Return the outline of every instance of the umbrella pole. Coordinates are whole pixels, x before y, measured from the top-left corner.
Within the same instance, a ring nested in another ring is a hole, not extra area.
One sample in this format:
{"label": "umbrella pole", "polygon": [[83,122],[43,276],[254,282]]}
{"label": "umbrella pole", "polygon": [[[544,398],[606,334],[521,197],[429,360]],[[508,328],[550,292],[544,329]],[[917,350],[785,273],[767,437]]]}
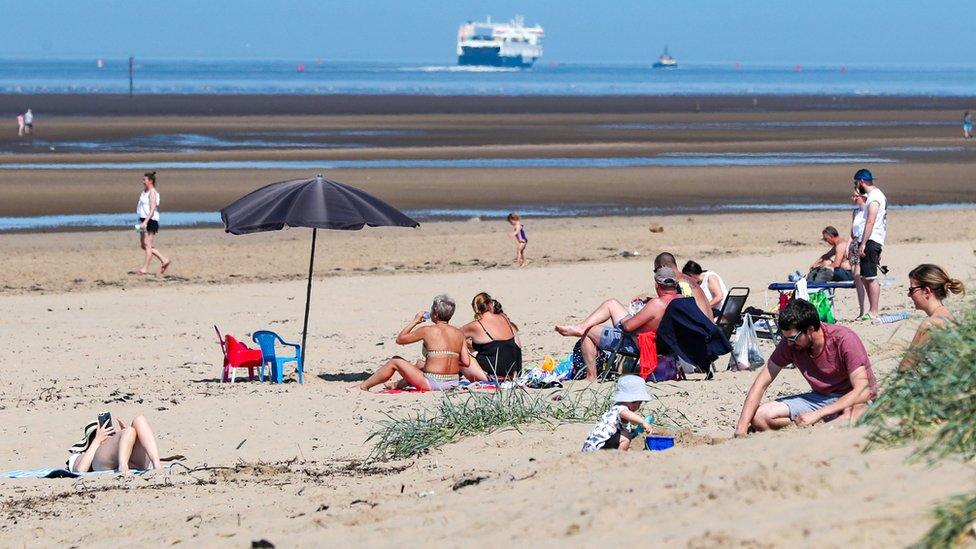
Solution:
{"label": "umbrella pole", "polygon": [[310,300],[312,285],[312,280],[316,242],[317,229],[313,228],[309,266],[309,270],[306,299],[303,328],[302,333],[301,360],[303,369],[305,368],[306,344],[308,320],[310,307]]}

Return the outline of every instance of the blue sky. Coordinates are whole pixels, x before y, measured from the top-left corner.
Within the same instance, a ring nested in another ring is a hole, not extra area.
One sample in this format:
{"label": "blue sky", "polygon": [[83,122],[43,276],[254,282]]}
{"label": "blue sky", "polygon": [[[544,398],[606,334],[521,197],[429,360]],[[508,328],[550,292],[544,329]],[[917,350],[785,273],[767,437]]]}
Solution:
{"label": "blue sky", "polygon": [[0,0],[4,28],[0,36],[0,57],[152,57],[265,58],[398,61],[451,61],[458,23],[488,15],[502,21],[519,12],[529,24],[540,23],[546,28],[545,53],[547,60],[562,62],[644,62],[657,56],[665,43],[682,61],[813,63],[976,63],[976,0],[949,0],[925,3],[896,0],[747,1],[525,0],[458,0],[432,1],[360,0],[341,1],[318,0],[229,2],[218,0],[114,0]]}

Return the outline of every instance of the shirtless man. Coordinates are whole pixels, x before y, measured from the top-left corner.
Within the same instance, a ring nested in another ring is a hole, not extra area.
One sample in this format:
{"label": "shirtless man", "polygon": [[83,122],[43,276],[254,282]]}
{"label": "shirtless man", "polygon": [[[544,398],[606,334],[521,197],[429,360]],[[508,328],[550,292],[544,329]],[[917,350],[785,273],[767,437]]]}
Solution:
{"label": "shirtless man", "polygon": [[807,280],[828,282],[853,281],[852,267],[848,257],[849,251],[849,241],[840,235],[838,230],[832,226],[826,226],[822,232],[822,240],[831,246],[827,252],[820,256],[811,265]]}
{"label": "shirtless man", "polygon": [[[654,275],[657,297],[646,300],[642,308],[632,315],[629,308],[615,299],[606,300],[582,322],[575,325],[556,325],[555,330],[560,334],[567,337],[576,337],[581,339],[581,350],[587,370],[586,380],[593,380],[597,379],[596,360],[598,352],[604,350],[611,350],[617,347],[624,333],[636,334],[657,330],[669,303],[674,299],[682,297],[678,292],[678,277],[672,267],[661,267],[656,269]],[[604,326],[600,329],[595,329],[608,320],[612,322],[612,326]],[[645,301],[638,299],[634,301]]]}
{"label": "shirtless man", "polygon": [[712,308],[699,283],[696,279],[682,273],[678,268],[675,256],[669,252],[662,252],[655,258],[654,265],[655,270],[664,267],[670,268],[676,275],[676,279],[678,283],[678,293],[686,297],[694,297],[697,305],[704,315],[708,318],[713,318],[714,314]]}

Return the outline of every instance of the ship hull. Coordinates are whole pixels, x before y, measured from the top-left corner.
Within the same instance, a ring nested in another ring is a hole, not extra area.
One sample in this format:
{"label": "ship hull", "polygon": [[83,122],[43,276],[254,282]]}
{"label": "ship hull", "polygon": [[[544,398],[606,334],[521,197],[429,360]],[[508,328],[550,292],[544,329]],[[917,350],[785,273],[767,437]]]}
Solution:
{"label": "ship hull", "polygon": [[521,56],[502,56],[498,47],[468,47],[466,46],[461,48],[462,52],[458,57],[458,65],[465,66],[484,66],[501,67],[528,68],[532,66],[535,60],[534,58],[527,59]]}

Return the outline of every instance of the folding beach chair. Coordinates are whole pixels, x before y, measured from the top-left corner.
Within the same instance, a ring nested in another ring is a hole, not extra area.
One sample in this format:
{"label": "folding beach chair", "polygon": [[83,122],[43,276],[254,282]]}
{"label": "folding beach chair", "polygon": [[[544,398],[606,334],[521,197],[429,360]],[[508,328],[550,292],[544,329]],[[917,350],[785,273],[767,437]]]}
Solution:
{"label": "folding beach chair", "polygon": [[729,290],[716,323],[721,330],[726,339],[730,339],[737,328],[743,324],[743,313],[748,296],[750,292],[749,288],[741,287],[734,287]]}

